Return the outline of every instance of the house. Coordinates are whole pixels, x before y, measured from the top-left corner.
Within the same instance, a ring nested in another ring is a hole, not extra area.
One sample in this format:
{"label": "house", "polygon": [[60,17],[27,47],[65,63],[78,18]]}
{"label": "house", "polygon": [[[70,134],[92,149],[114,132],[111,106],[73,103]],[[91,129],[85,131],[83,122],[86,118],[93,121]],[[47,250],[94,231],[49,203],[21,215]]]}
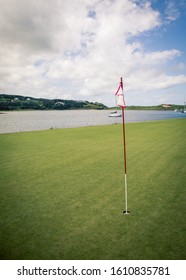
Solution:
{"label": "house", "polygon": [[172,106],[168,104],[162,104],[162,107],[168,109],[166,108],[170,108]]}

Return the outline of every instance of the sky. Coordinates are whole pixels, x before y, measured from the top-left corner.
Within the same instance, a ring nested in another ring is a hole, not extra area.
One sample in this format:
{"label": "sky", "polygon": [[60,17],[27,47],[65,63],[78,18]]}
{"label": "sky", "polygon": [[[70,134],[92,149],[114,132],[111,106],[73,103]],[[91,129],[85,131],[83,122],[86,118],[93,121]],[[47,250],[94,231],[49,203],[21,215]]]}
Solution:
{"label": "sky", "polygon": [[0,0],[0,93],[21,95],[39,98],[80,100],[103,103],[108,106],[115,106],[115,96],[120,80],[123,76],[125,100],[127,105],[138,105],[183,104],[186,99],[186,0],[75,0]]}

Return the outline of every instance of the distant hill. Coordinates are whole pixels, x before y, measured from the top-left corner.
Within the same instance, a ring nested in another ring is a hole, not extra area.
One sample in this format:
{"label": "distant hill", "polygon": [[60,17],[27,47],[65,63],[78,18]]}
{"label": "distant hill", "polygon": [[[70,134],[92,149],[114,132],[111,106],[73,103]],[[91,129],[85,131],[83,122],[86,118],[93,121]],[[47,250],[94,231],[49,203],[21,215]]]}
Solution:
{"label": "distant hill", "polygon": [[[171,110],[175,110],[182,111],[183,109],[183,105],[167,104],[160,104],[162,105],[152,106],[134,106],[136,105],[128,106],[127,105],[126,110],[166,110],[164,111]],[[111,108],[114,109],[114,108],[115,107]]]}
{"label": "distant hill", "polygon": [[107,108],[108,107],[101,103],[85,101],[71,100],[55,99],[49,100],[51,99],[36,98],[24,96],[0,94],[0,109],[1,111],[12,110],[60,110],[81,109],[94,109],[98,110],[107,109]]}
{"label": "distant hill", "polygon": [[[90,109],[102,110],[105,109],[112,109],[114,108],[109,108],[105,105],[101,103],[78,100],[51,99],[37,98],[30,97],[26,96],[12,95],[0,94],[0,111],[15,110],[57,110]],[[183,105],[165,104],[160,104],[162,105],[154,106],[127,106],[126,110],[179,110],[183,110]]]}

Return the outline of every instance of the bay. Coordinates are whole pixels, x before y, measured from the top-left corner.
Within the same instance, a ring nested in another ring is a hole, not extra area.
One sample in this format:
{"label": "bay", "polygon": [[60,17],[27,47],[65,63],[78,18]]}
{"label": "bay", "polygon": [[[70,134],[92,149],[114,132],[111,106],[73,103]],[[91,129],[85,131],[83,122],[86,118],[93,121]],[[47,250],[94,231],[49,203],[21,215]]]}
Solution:
{"label": "bay", "polygon": [[[63,128],[70,128],[87,126],[108,125],[117,124],[122,123],[122,117],[113,118],[115,117],[109,117],[110,111],[106,110],[67,110],[65,111],[21,111],[1,112],[0,117],[0,133],[7,133],[28,131],[41,130]],[[125,123],[134,122],[140,122],[149,121],[170,119],[177,118],[186,118],[186,114],[180,112],[168,111],[138,110],[125,110]]]}

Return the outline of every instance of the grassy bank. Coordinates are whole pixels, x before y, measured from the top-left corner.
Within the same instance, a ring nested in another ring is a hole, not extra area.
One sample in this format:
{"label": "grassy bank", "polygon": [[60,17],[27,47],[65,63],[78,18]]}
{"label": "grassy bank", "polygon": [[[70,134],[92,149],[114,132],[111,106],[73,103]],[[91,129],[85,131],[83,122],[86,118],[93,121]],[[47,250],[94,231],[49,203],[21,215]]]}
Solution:
{"label": "grassy bank", "polygon": [[122,213],[124,209],[124,187],[123,164],[122,129],[121,125],[116,125],[20,133],[0,135],[0,156],[1,160],[0,169],[0,259],[185,259],[186,230],[185,201],[186,161],[185,141],[186,137],[186,119],[159,121],[143,123],[126,124],[127,146],[128,201],[131,214],[127,216]]}

